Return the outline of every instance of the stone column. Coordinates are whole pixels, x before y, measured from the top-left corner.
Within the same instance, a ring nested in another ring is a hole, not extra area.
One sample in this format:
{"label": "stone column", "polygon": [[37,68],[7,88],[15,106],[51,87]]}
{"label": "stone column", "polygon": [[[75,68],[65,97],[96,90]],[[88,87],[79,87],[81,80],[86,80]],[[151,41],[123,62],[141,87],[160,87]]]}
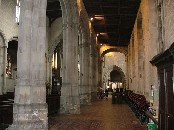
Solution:
{"label": "stone column", "polygon": [[46,73],[45,52],[46,40],[46,8],[47,0],[21,0],[21,13],[19,27],[19,38],[17,60],[17,84],[15,90],[15,99],[13,107],[13,124],[7,129],[12,130],[48,130],[47,108],[46,99],[46,89],[45,85]]}
{"label": "stone column", "polygon": [[95,94],[96,93],[97,83],[97,75],[98,77],[97,73],[98,69],[97,71],[97,64],[98,66],[97,61],[97,57],[96,52],[97,54],[96,50],[97,52],[96,48],[94,48],[93,57],[92,61],[93,59],[93,87],[92,85],[93,89],[93,93]]}
{"label": "stone column", "polygon": [[[47,62],[46,68],[47,66],[47,72],[46,70],[47,74],[46,77],[47,75],[46,79],[48,83],[49,82],[51,85],[52,83],[52,55],[48,55],[47,60],[46,64]],[[48,94],[51,94],[52,88],[50,88],[48,92]]]}
{"label": "stone column", "polygon": [[96,88],[95,90],[96,84],[96,72],[95,74],[96,70],[96,63],[95,58],[96,58],[94,46],[91,46],[90,53],[90,78],[91,92],[91,96],[92,100],[96,100]]}
{"label": "stone column", "polygon": [[78,38],[77,23],[73,23],[67,23],[63,25],[63,68],[62,66],[63,71],[62,84],[60,102],[60,113],[64,113],[79,114],[80,112],[80,98],[79,94],[78,75]]}
{"label": "stone column", "polygon": [[[94,89],[96,93],[97,91],[97,87],[99,83],[99,80],[102,84],[102,63],[99,64],[100,54],[98,50],[96,48],[97,51],[96,52],[95,65],[96,65],[95,72],[96,77],[95,84],[95,89]],[[99,71],[99,68],[101,68],[101,71]]]}
{"label": "stone column", "polygon": [[7,55],[7,47],[4,41],[4,47],[3,48],[4,52],[4,56],[3,61],[4,59],[3,64],[3,72],[4,70],[3,75],[3,94],[6,94],[7,91],[6,86],[6,69]]}
{"label": "stone column", "polygon": [[80,94],[80,100],[81,104],[90,104],[91,102],[91,90],[89,84],[89,67],[90,63],[89,58],[90,57],[89,54],[90,56],[89,47],[90,43],[83,37],[82,42],[80,46],[81,51],[82,51],[81,55],[82,59],[81,57],[80,69],[81,77]]}
{"label": "stone column", "polygon": [[5,52],[6,48],[4,45],[5,45],[5,42],[2,36],[0,34],[0,95],[4,94],[5,92],[5,86],[6,72],[6,63],[5,65],[6,61],[5,59],[7,59],[5,57],[6,53],[5,55],[6,50]]}

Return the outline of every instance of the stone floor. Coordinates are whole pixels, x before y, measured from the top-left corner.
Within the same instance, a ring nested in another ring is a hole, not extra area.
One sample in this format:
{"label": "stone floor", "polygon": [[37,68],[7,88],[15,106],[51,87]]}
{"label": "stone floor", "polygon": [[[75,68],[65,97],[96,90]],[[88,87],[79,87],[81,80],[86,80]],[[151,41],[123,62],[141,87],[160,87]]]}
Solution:
{"label": "stone floor", "polygon": [[81,114],[77,115],[58,115],[54,117],[50,117],[49,120],[49,130],[147,130],[147,129],[146,125],[141,125],[139,121],[129,107],[125,104],[112,104],[112,102],[110,98],[108,99],[104,99],[97,101],[93,102],[92,105],[86,106],[82,106],[81,109]]}

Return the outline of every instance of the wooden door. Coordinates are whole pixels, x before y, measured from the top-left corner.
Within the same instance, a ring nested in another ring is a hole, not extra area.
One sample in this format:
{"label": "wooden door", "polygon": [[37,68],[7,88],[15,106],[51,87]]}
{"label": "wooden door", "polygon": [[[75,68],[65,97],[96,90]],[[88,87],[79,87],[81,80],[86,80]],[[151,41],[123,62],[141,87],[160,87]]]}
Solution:
{"label": "wooden door", "polygon": [[160,84],[159,93],[159,130],[174,130],[174,90],[173,73],[174,73],[173,68],[174,68],[172,64],[168,65],[166,65],[166,66],[159,69],[158,68],[159,74],[159,80]]}
{"label": "wooden door", "polygon": [[165,124],[166,126],[165,119],[165,108],[166,110],[165,101],[165,95],[166,97],[165,92],[164,77],[164,69],[160,69],[159,72],[159,80],[160,84],[159,91],[159,130],[165,130]]}
{"label": "wooden door", "polygon": [[170,47],[169,49],[168,49],[164,52],[153,57],[151,61],[150,61],[153,65],[157,66],[158,70],[159,82],[159,118],[158,129],[161,130],[174,130],[174,42]]}

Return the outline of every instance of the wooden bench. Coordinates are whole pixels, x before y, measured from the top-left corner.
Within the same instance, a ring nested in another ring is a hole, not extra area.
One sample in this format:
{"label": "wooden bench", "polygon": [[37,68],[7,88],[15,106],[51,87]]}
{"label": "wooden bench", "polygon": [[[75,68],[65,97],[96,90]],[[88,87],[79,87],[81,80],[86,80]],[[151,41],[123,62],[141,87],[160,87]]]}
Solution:
{"label": "wooden bench", "polygon": [[58,113],[60,108],[60,95],[49,95],[48,97],[47,95],[46,101],[48,105],[48,115],[53,115]]}
{"label": "wooden bench", "polygon": [[149,102],[147,102],[145,96],[143,95],[138,94],[131,91],[128,91],[125,96],[126,97],[126,101],[132,110],[142,123],[148,123],[149,119],[149,118],[146,114],[145,112],[148,111],[149,106]]}

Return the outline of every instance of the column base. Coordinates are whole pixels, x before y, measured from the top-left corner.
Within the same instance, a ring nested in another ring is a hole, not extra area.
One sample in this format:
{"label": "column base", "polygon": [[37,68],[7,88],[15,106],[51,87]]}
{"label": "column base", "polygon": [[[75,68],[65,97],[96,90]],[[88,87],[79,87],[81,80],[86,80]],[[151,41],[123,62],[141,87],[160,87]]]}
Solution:
{"label": "column base", "polygon": [[80,104],[83,105],[91,105],[91,94],[89,93],[84,93],[80,95]]}
{"label": "column base", "polygon": [[75,85],[73,86],[69,84],[64,85],[66,84],[64,84],[61,89],[60,105],[60,113],[63,114],[80,114],[80,104],[79,89],[78,85]]}
{"label": "column base", "polygon": [[61,104],[60,107],[60,113],[63,114],[80,114],[80,104],[79,95],[78,97],[72,96],[66,97],[68,96],[61,96],[60,99]]}
{"label": "column base", "polygon": [[91,92],[91,101],[96,101],[98,99],[97,96],[97,92]]}
{"label": "column base", "polygon": [[89,85],[81,85],[80,88],[80,104],[83,105],[90,105],[91,103],[91,89]]}
{"label": "column base", "polygon": [[15,103],[13,106],[13,124],[8,128],[5,130],[48,130],[48,120],[47,113],[48,113],[47,109],[47,105],[46,103],[40,104],[41,103],[27,104],[19,104]]}

